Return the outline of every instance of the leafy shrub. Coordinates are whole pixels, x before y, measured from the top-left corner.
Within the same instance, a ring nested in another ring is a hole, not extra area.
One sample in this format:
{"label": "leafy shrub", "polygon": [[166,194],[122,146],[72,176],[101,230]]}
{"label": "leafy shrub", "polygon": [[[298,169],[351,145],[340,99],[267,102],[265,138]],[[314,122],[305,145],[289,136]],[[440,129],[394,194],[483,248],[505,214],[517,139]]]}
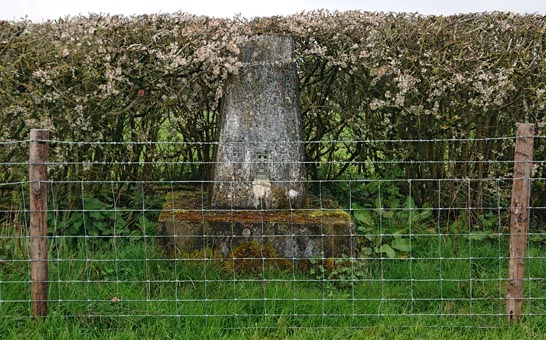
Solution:
{"label": "leafy shrub", "polygon": [[412,233],[425,228],[432,214],[432,208],[426,203],[422,208],[418,208],[410,195],[403,196],[397,187],[387,182],[376,181],[368,183],[363,189],[372,201],[361,203],[354,202],[352,208],[353,218],[356,224],[356,232],[360,235],[361,253],[366,256],[370,256],[383,254],[390,258],[410,252],[412,248],[410,237]]}
{"label": "leafy shrub", "polygon": [[342,257],[337,259],[327,258],[323,260],[317,259],[311,259],[311,267],[308,274],[315,276],[316,280],[326,284],[328,288],[336,289],[337,288],[347,289],[353,287],[360,281],[370,277],[370,269],[368,266],[369,262],[362,258],[349,257],[346,255],[342,255]]}
{"label": "leafy shrub", "polygon": [[81,194],[81,202],[62,201],[57,204],[48,215],[48,226],[50,234],[66,236],[74,236],[76,241],[80,236],[86,236],[92,239],[123,240],[137,240],[146,235],[155,235],[157,226],[157,216],[161,207],[162,199],[154,199],[155,195],[151,193],[147,196],[142,197],[136,193],[132,201],[122,206],[111,195],[85,193]]}

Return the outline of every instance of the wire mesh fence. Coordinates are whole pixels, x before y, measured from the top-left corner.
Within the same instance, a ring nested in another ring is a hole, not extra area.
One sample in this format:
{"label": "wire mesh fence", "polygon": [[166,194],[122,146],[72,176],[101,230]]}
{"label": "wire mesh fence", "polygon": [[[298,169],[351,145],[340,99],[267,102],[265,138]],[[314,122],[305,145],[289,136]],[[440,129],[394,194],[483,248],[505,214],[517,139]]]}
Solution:
{"label": "wire mesh fence", "polygon": [[[252,210],[211,206],[210,193],[215,179],[185,175],[175,179],[161,176],[176,167],[211,166],[184,161],[144,159],[130,161],[123,158],[135,145],[150,146],[147,142],[87,143],[45,140],[52,150],[59,146],[89,150],[89,158],[55,160],[54,155],[48,159],[47,200],[47,303],[49,313],[74,318],[121,318],[156,317],[183,318],[186,322],[227,328],[320,327],[345,327],[366,328],[387,320],[391,325],[408,326],[419,323],[432,327],[499,327],[506,322],[505,302],[510,279],[508,271],[514,152],[490,153],[490,159],[388,159],[380,153],[360,162],[344,159],[343,155],[324,161],[347,171],[333,179],[326,174],[306,180],[307,198],[303,207],[269,208],[261,203]],[[29,161],[3,161],[4,174],[0,189],[0,314],[2,318],[32,318],[31,276],[33,261],[30,251],[30,197],[33,182],[28,178]],[[531,186],[533,195],[525,261],[522,320],[546,316],[546,246],[544,192],[544,155],[535,154]],[[332,141],[325,144],[370,143],[408,149],[424,140],[348,141]],[[426,143],[464,148],[465,143],[476,143],[477,139],[430,140]],[[29,150],[30,141],[0,142],[4,151]],[[98,157],[103,148],[114,148],[121,159],[106,162]],[[486,143],[514,145],[516,136],[482,139]],[[149,178],[119,178],[120,170],[150,173]],[[464,168],[484,168],[483,176],[462,177]],[[155,143],[160,148],[188,147],[183,143]],[[431,163],[438,172],[429,171]]]}

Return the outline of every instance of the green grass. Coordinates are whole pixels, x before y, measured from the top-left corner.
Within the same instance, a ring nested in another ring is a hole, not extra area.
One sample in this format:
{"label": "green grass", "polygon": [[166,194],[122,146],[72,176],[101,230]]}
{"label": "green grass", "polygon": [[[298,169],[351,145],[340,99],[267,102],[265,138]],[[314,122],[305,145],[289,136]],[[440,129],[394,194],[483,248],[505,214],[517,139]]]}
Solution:
{"label": "green grass", "polygon": [[412,255],[393,259],[379,258],[365,260],[356,270],[364,270],[366,274],[352,284],[332,278],[326,281],[319,275],[293,270],[268,270],[251,273],[235,273],[226,269],[219,259],[199,259],[163,260],[158,253],[154,238],[104,245],[88,243],[76,248],[56,243],[50,254],[49,316],[41,321],[30,317],[28,262],[13,262],[0,268],[0,338],[15,339],[139,339],[199,339],[429,339],[540,339],[545,328],[546,262],[538,254],[543,254],[546,247],[540,243],[530,245],[529,254],[537,256],[528,261],[527,276],[537,279],[526,282],[526,296],[533,299],[524,303],[524,317],[519,326],[507,326],[503,315],[506,286],[506,240],[490,239],[478,241],[457,237],[422,236],[412,238]]}

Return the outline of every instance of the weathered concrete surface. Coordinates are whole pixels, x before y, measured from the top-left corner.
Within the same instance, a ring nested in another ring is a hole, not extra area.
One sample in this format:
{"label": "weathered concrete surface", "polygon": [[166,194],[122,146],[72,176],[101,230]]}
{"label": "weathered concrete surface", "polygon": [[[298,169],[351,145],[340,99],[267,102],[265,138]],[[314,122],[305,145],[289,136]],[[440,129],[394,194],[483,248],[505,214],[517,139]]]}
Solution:
{"label": "weathered concrete surface", "polygon": [[238,74],[231,79],[226,86],[220,124],[219,140],[213,177],[214,181],[211,197],[211,206],[217,208],[243,209],[298,208],[304,205],[306,195],[305,182],[304,154],[301,136],[301,114],[299,104],[298,79],[293,55],[294,43],[290,36],[280,35],[265,35],[253,37],[241,50],[240,59],[243,65]]}
{"label": "weathered concrete surface", "polygon": [[298,210],[229,210],[209,209],[200,205],[206,194],[197,190],[187,190],[168,194],[159,219],[159,234],[162,247],[168,257],[174,257],[181,254],[189,254],[196,250],[210,248],[217,250],[225,257],[230,257],[234,249],[243,244],[250,242],[272,245],[280,255],[288,259],[337,258],[343,254],[350,255],[354,253],[353,240],[353,226],[349,213],[335,207],[333,202],[327,204],[323,201],[321,210],[319,201],[310,199],[309,208]]}

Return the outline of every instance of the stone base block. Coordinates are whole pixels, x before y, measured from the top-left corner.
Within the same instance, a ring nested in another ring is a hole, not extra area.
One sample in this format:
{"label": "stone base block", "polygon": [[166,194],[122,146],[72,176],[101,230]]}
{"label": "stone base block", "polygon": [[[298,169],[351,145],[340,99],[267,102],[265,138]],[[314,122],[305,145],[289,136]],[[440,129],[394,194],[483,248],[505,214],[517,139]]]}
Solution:
{"label": "stone base block", "polygon": [[338,258],[344,254],[349,256],[354,255],[353,233],[354,227],[347,212],[336,207],[331,202],[326,209],[323,201],[321,210],[317,208],[321,203],[310,198],[308,208],[279,210],[232,210],[210,209],[206,204],[207,193],[189,190],[169,193],[159,218],[159,235],[160,243],[167,257],[174,257],[205,249],[212,249],[220,253],[226,258],[232,257],[237,248],[251,243],[272,246],[280,257],[294,261],[317,258]]}

